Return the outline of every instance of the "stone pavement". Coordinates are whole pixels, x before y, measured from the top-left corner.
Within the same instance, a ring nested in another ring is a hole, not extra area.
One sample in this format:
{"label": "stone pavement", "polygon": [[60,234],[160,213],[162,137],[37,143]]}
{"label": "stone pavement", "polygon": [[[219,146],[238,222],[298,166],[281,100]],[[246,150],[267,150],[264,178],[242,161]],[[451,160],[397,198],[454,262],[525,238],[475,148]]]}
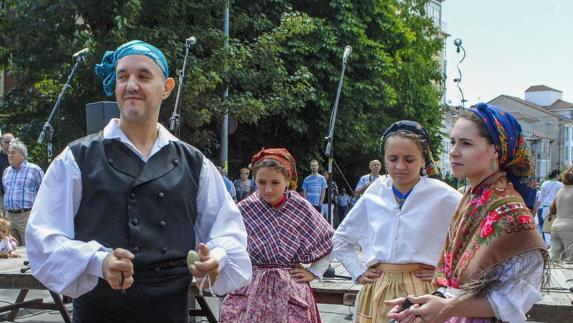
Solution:
{"label": "stone pavement", "polygon": [[[21,310],[18,319],[13,322],[32,323],[58,323],[63,321],[58,311],[50,310]],[[319,309],[323,323],[347,323],[353,322],[344,318],[351,310],[348,306],[340,305],[319,304]],[[0,306],[8,305],[8,303],[13,303],[17,296],[19,290],[0,290]],[[27,298],[30,299],[38,297],[42,297],[47,302],[51,301],[51,297],[47,291],[31,290]],[[218,318],[218,299],[211,297],[207,297],[207,302]],[[204,317],[199,317],[194,320],[197,322],[208,322]],[[8,313],[0,314],[0,321],[5,321]],[[71,309],[71,304],[68,304],[68,309]],[[193,322],[192,318],[189,322]]]}

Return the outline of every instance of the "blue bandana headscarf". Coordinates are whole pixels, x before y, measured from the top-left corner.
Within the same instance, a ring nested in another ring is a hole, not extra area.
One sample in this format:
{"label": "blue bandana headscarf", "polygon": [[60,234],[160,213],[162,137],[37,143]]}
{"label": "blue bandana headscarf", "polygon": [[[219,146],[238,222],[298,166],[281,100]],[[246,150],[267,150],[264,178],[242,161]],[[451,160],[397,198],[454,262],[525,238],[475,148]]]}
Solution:
{"label": "blue bandana headscarf", "polygon": [[482,103],[480,103],[471,107],[470,110],[478,115],[483,121],[497,151],[500,169],[506,171],[508,179],[520,194],[529,208],[533,208],[536,196],[534,167],[531,159],[531,155],[522,132],[521,127],[516,119],[509,113],[495,106]]}
{"label": "blue bandana headscarf", "polygon": [[169,70],[167,61],[163,53],[159,49],[152,45],[139,40],[134,40],[120,46],[114,51],[106,51],[101,63],[95,65],[95,74],[103,80],[103,85],[106,96],[113,96],[115,87],[116,77],[115,69],[118,61],[124,57],[130,55],[143,55],[152,59],[161,69],[166,78],[169,76]]}

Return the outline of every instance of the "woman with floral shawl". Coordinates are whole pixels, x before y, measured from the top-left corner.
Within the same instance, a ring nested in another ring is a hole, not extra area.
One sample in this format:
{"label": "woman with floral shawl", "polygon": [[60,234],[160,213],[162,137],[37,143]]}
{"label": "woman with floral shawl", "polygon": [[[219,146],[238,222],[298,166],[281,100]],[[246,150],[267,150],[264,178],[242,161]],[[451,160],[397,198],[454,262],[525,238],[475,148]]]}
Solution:
{"label": "woman with floral shawl", "polygon": [[540,290],[543,279],[544,263],[547,256],[544,242],[538,233],[530,211],[535,201],[534,171],[520,126],[512,115],[494,106],[481,103],[464,112],[456,122],[451,135],[452,148],[450,152],[450,159],[454,175],[458,178],[466,178],[470,186],[466,192],[452,220],[436,272],[435,281],[440,287],[435,294],[407,298],[413,304],[409,309],[402,311],[405,298],[388,301],[386,305],[394,305],[388,317],[401,322],[522,322],[526,320],[525,314],[541,296]]}
{"label": "woman with floral shawl", "polygon": [[[331,238],[334,230],[309,202],[292,189],[296,188],[297,177],[295,160],[285,148],[262,149],[252,160],[257,191],[238,204],[244,220],[248,235],[248,250],[253,266],[253,276],[251,284],[227,295],[223,303],[221,318],[221,322],[284,322],[311,323],[320,322],[319,315],[309,283],[316,278],[320,279],[328,266],[332,245]],[[308,270],[300,264],[312,264]]]}

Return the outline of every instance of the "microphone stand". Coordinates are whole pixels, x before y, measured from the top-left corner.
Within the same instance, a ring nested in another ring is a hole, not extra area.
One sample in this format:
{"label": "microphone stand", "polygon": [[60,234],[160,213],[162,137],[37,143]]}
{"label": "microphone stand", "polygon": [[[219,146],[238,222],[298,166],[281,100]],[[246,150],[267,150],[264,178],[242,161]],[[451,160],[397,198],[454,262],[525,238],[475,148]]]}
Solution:
{"label": "microphone stand", "polygon": [[190,49],[193,44],[193,42],[191,38],[186,39],[185,46],[185,55],[182,69],[180,70],[179,77],[179,84],[174,109],[171,116],[169,120],[170,130],[176,137],[180,137],[180,120],[179,107],[181,103],[181,97],[186,77],[185,73]]}
{"label": "microphone stand", "polygon": [[57,110],[61,103],[63,97],[66,91],[70,86],[71,81],[74,74],[79,64],[85,61],[85,55],[79,55],[74,59],[77,59],[68,77],[66,82],[63,87],[61,92],[58,96],[57,100],[54,105],[48,118],[44,125],[41,133],[38,138],[37,143],[42,144],[45,138],[47,139],[47,155],[48,163],[51,162],[52,152],[52,142],[53,128],[50,122],[51,122]]}
{"label": "microphone stand", "polygon": [[331,113],[329,129],[329,133],[327,137],[326,136],[327,143],[325,151],[325,154],[328,158],[328,171],[329,177],[327,185],[329,189],[328,196],[328,203],[327,218],[329,223],[333,226],[333,219],[331,207],[332,205],[332,180],[333,148],[333,138],[334,130],[338,107],[340,95],[342,88],[343,80],[346,67],[348,60],[348,55],[343,55],[340,78],[338,86],[334,105]]}
{"label": "microphone stand", "polygon": [[[329,177],[327,185],[328,185],[328,203],[327,218],[329,223],[333,226],[332,205],[332,175],[333,153],[333,137],[335,124],[337,113],[338,105],[343,82],[344,74],[348,60],[349,52],[346,56],[346,47],[342,61],[341,72],[338,86],[334,105],[331,114],[330,122],[329,131],[328,137],[326,137],[327,143],[325,151],[325,154],[328,158],[328,171]],[[331,278],[335,277],[335,269],[329,264],[328,268],[323,275],[324,277]]]}

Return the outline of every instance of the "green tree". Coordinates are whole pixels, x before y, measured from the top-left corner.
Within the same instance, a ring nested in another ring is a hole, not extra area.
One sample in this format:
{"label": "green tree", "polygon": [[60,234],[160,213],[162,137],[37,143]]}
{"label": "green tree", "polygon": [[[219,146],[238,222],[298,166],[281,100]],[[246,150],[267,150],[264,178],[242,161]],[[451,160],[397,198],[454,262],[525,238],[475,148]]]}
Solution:
{"label": "green tree", "polygon": [[[228,49],[223,48],[222,19],[224,0],[194,2],[177,0],[167,2],[155,0],[104,1],[84,0],[13,0],[6,3],[13,10],[0,21],[0,61],[18,81],[18,86],[8,93],[1,108],[1,122],[29,142],[35,141],[71,67],[71,53],[88,46],[92,53],[76,76],[55,122],[56,146],[60,148],[85,133],[85,103],[105,99],[100,83],[93,74],[93,68],[105,51],[131,39],[142,39],[155,44],[166,53],[173,76],[182,64],[185,39],[193,34],[199,41],[192,50],[183,100],[181,137],[201,149],[214,160],[218,160],[218,123],[226,111],[238,122],[238,129],[230,138],[230,155],[231,176],[236,175],[239,167],[248,164],[250,156],[262,147],[281,146],[289,148],[298,160],[301,175],[307,173],[307,163],[312,158],[323,160],[324,141],[338,82],[343,47],[350,44],[354,49],[346,72],[335,133],[335,158],[351,181],[366,171],[369,160],[378,157],[379,138],[390,123],[404,118],[417,120],[432,130],[439,129],[441,113],[439,84],[441,80],[437,59],[443,42],[439,32],[424,15],[425,0],[352,1],[348,0],[266,1],[231,1],[231,32]],[[160,120],[166,125],[176,98],[174,94],[163,106]],[[230,97],[224,101],[220,95],[225,85],[229,85]]]}

